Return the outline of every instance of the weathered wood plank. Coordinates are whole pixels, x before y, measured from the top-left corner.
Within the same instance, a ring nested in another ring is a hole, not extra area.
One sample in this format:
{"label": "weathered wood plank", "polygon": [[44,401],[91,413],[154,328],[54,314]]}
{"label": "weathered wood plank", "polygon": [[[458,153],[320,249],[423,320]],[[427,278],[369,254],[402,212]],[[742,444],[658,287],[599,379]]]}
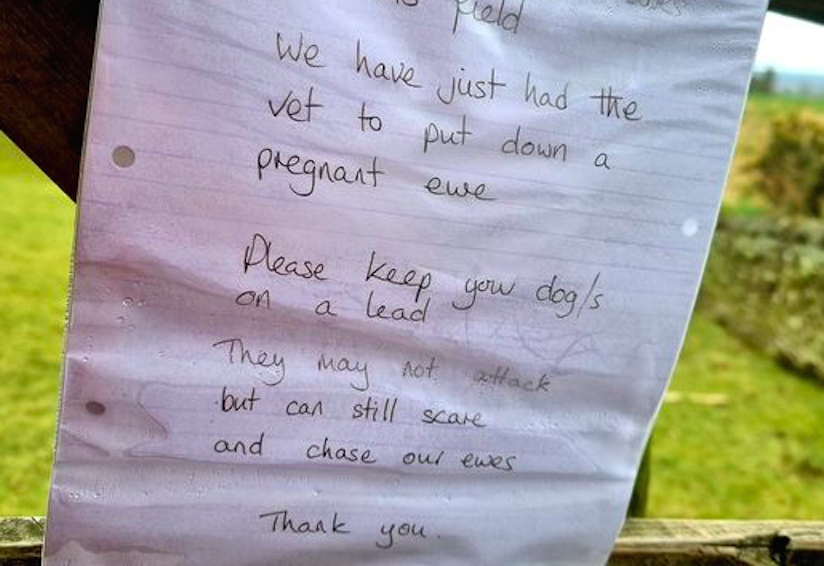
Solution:
{"label": "weathered wood plank", "polygon": [[[824,565],[824,522],[778,521],[709,521],[642,519],[628,519],[609,562],[610,566],[791,566]],[[26,566],[38,564],[42,545],[44,519],[37,517],[0,517],[0,566]]]}
{"label": "weathered wood plank", "polygon": [[32,566],[39,565],[44,531],[44,519],[37,517],[0,517],[0,566]]}
{"label": "weathered wood plank", "polygon": [[[0,127],[70,198],[75,198],[80,161],[82,140],[99,0],[39,0],[13,1],[9,0],[0,12]],[[813,0],[772,0],[770,9],[824,24],[824,2]]]}
{"label": "weathered wood plank", "polygon": [[707,566],[711,565],[748,566],[765,565],[798,566],[824,563],[824,522],[768,521],[709,521],[644,519],[628,521],[622,532],[610,562],[611,566],[637,565],[654,566]]}

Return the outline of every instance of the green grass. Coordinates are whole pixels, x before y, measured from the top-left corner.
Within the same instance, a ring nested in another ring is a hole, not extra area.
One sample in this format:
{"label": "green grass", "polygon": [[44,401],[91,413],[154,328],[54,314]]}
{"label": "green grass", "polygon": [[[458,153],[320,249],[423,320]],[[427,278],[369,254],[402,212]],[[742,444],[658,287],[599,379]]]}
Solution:
{"label": "green grass", "polygon": [[74,207],[70,200],[62,193],[0,133],[0,275],[0,514],[44,513],[45,509],[54,437],[72,233]]}
{"label": "green grass", "polygon": [[[699,313],[695,318],[671,388],[676,391],[725,394],[724,406],[708,406],[686,401],[665,404],[654,437],[649,514],[656,516],[708,518],[821,518],[824,513],[824,386],[795,375],[738,342]],[[0,372],[0,514],[44,514],[54,435],[74,205],[0,134]],[[776,102],[755,97],[749,104],[745,134],[759,131]],[[758,141],[741,135],[745,153]]]}
{"label": "green grass", "polygon": [[654,433],[651,466],[650,515],[663,517],[722,518],[754,519],[760,518],[824,519],[824,387],[821,383],[788,372],[763,355],[753,351],[699,314],[695,316],[671,386],[673,391],[722,394],[728,397],[724,406],[710,406],[687,402],[665,403]]}
{"label": "green grass", "polygon": [[789,110],[800,109],[809,109],[824,112],[824,96],[821,95],[814,97],[798,95],[776,94],[752,93],[748,101],[749,107],[754,109],[767,117],[771,117],[785,113]]}

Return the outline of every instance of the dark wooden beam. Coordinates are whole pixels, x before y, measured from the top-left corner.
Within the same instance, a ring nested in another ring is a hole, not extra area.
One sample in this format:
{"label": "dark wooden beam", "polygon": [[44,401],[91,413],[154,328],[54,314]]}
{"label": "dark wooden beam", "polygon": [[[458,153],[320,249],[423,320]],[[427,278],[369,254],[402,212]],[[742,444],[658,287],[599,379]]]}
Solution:
{"label": "dark wooden beam", "polygon": [[[79,168],[99,0],[0,0],[0,127],[70,198],[75,198]],[[824,24],[824,3],[820,0],[772,0],[770,9]]]}
{"label": "dark wooden beam", "polygon": [[0,0],[0,127],[69,197],[74,198],[77,186],[98,9],[98,0]]}
{"label": "dark wooden beam", "polygon": [[770,5],[770,10],[790,16],[807,20],[815,23],[824,24],[824,3],[820,0],[771,0]]}

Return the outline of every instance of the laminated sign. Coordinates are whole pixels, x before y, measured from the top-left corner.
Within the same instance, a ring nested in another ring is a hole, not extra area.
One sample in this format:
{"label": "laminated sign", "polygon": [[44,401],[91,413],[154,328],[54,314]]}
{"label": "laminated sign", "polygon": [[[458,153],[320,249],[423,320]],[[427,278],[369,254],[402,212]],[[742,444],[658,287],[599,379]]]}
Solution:
{"label": "laminated sign", "polygon": [[47,566],[604,564],[622,524],[639,461],[682,342],[712,235],[767,0],[105,0],[101,9],[83,162],[75,261],[58,442],[45,549]]}

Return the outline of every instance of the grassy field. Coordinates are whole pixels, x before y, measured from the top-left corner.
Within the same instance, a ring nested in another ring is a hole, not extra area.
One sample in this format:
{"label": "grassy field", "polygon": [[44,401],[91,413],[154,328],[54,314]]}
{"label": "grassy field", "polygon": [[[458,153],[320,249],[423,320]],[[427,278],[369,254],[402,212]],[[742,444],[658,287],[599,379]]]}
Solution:
{"label": "grassy field", "polygon": [[[784,370],[759,353],[752,351],[699,314],[694,319],[671,389],[699,395],[692,398],[682,395],[679,403],[666,403],[655,432],[649,512],[656,516],[715,518],[820,518],[824,513],[824,387]],[[0,514],[44,514],[58,396],[59,372],[74,206],[33,166],[25,160],[8,141],[0,136],[0,339]],[[741,190],[743,167],[765,127],[766,118],[788,105],[757,97],[750,103],[732,178],[734,190]],[[715,394],[720,404],[705,405],[706,394]]]}
{"label": "grassy field", "polygon": [[74,208],[72,203],[0,133],[0,294],[0,514],[44,513],[54,436],[68,279]]}
{"label": "grassy field", "polygon": [[824,386],[812,380],[789,373],[762,355],[751,350],[699,314],[695,316],[670,391],[720,395],[726,398],[720,406],[685,401],[665,404],[654,433],[652,453],[649,509],[651,515],[663,517],[722,518],[775,518],[824,519]]}

